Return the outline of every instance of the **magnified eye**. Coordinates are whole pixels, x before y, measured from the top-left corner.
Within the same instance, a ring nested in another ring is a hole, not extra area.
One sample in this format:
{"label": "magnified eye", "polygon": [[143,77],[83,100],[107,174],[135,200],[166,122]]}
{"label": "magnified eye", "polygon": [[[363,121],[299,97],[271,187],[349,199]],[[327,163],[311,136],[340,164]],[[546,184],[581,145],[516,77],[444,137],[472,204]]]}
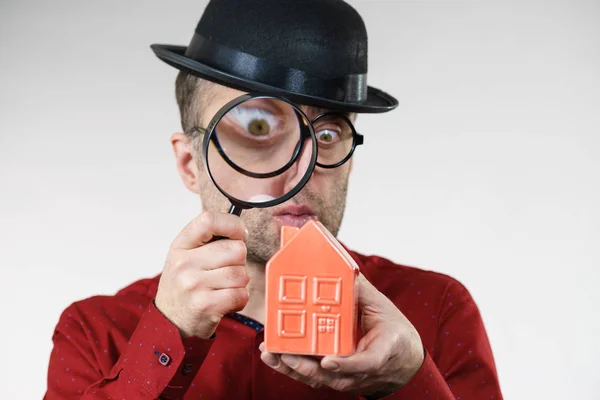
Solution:
{"label": "magnified eye", "polygon": [[230,115],[235,123],[241,128],[246,130],[251,136],[260,137],[268,135],[271,131],[271,129],[277,125],[277,118],[271,113],[263,109],[258,108],[240,107],[236,107],[230,111]]}
{"label": "magnified eye", "polygon": [[248,126],[248,131],[253,135],[260,136],[268,134],[270,131],[270,126],[268,122],[264,119],[253,119]]}
{"label": "magnified eye", "polygon": [[332,130],[328,129],[323,129],[325,130],[321,130],[316,133],[317,138],[321,143],[328,144],[334,143],[338,138],[338,133]]}

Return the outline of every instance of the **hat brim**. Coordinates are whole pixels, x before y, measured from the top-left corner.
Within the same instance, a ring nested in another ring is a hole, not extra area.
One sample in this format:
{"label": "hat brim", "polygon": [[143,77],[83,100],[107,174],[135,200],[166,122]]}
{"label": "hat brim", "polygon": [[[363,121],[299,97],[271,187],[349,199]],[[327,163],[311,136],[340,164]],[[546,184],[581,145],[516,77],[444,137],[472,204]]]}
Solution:
{"label": "hat brim", "polygon": [[339,101],[292,92],[268,85],[234,76],[185,56],[186,47],[166,44],[154,44],[150,46],[158,58],[169,65],[177,69],[222,85],[248,92],[258,92],[285,97],[297,103],[339,111],[361,113],[383,113],[391,111],[398,106],[398,101],[392,96],[374,87],[368,87],[366,100],[359,103],[352,103]]}

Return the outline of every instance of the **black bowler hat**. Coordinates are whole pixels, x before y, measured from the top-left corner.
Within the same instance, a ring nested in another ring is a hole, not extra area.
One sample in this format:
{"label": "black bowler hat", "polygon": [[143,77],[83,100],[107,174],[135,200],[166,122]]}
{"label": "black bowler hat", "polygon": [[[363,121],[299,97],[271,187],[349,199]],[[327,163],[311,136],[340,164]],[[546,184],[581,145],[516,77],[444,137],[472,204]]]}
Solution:
{"label": "black bowler hat", "polygon": [[368,42],[366,29],[363,20],[356,10],[342,0],[210,0],[197,26],[189,46],[154,44],[150,46],[158,58],[176,68],[217,83],[247,92],[261,92],[271,95],[283,96],[298,103],[343,111],[363,113],[380,113],[390,111],[397,107],[398,103],[394,97],[375,88],[367,86]]}

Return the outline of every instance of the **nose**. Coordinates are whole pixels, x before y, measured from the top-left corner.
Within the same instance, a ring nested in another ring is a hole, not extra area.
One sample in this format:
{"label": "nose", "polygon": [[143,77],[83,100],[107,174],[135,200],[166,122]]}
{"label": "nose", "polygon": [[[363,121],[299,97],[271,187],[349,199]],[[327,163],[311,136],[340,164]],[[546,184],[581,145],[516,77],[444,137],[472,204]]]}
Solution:
{"label": "nose", "polygon": [[285,193],[291,192],[300,182],[307,172],[310,167],[310,163],[313,150],[313,145],[311,140],[308,138],[304,140],[304,145],[302,146],[302,150],[298,159],[292,168],[288,171],[283,174],[285,179],[284,189]]}
{"label": "nose", "polygon": [[313,144],[310,138],[305,139],[299,156],[295,163],[278,178],[279,182],[278,183],[282,189],[282,195],[291,192],[300,182],[306,175],[310,167],[313,148]]}

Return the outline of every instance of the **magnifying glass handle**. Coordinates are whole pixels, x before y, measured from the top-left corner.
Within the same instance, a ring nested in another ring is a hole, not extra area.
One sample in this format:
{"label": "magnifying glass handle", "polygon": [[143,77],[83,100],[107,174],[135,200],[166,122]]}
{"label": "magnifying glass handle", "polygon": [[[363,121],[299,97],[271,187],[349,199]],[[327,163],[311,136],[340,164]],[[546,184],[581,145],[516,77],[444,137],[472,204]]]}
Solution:
{"label": "magnifying glass handle", "polygon": [[228,213],[231,214],[235,215],[240,216],[243,210],[244,209],[232,203]]}
{"label": "magnifying glass handle", "polygon": [[[243,209],[240,207],[232,203],[230,208],[228,212],[230,214],[240,216],[242,212]],[[211,243],[218,240],[225,239],[228,237],[220,236],[216,236],[212,238],[208,243]]]}

